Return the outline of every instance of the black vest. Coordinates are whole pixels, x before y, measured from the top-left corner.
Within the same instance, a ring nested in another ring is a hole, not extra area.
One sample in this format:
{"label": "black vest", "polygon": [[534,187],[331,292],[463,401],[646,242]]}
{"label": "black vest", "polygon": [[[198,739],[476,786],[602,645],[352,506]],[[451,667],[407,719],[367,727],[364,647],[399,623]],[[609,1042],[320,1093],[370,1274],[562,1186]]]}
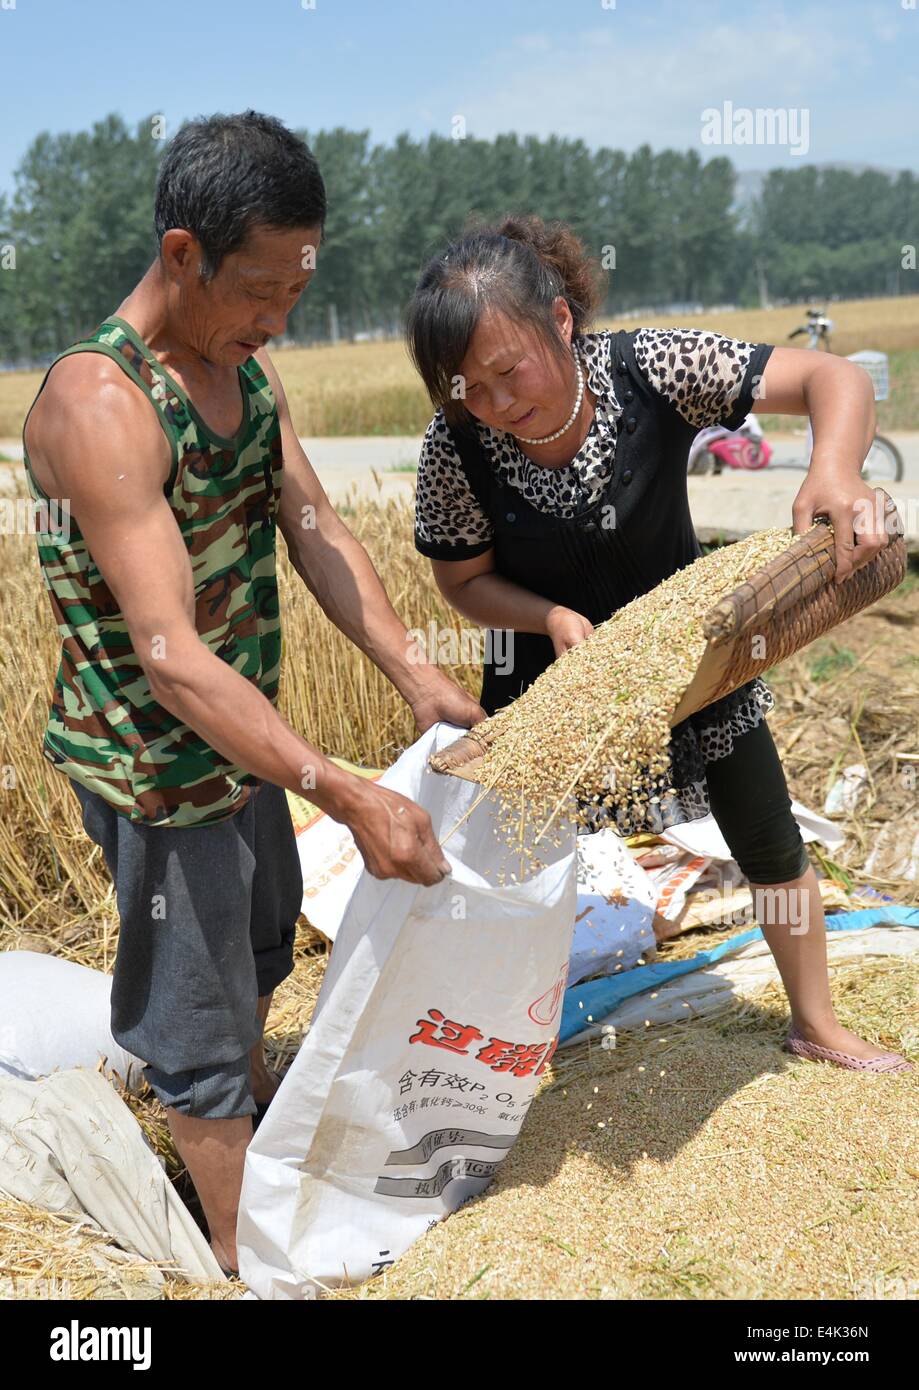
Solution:
{"label": "black vest", "polygon": [[[610,358],[615,395],[621,407],[613,473],[602,495],[576,515],[564,519],[538,510],[515,488],[498,480],[478,436],[451,431],[471,490],[493,528],[496,572],[531,591],[582,614],[595,626],[633,599],[649,590],[702,554],[690,517],[687,490],[687,453],[697,429],[686,422],[669,400],[652,390],[636,366],[632,345],[636,330],[611,333]],[[549,636],[515,631],[508,651],[488,639],[480,702],[488,715],[517,698],[556,657]]]}

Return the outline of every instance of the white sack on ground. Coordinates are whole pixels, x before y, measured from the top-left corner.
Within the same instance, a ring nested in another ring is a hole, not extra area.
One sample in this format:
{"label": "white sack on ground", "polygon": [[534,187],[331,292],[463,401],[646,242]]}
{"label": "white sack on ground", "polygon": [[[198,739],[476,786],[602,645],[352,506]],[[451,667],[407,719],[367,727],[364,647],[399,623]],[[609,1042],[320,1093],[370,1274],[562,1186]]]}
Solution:
{"label": "white sack on ground", "polygon": [[304,887],[302,911],[313,927],[334,942],[348,902],[363,868],[362,858],[349,827],[322,814],[297,833],[296,840],[302,870]]}
{"label": "white sack on ground", "polygon": [[0,1188],[13,1197],[53,1212],[84,1213],[128,1251],[176,1270],[193,1282],[220,1281],[224,1276],[208,1242],[168,1179],[135,1119],[108,1081],[94,1071],[74,1068],[31,1082],[0,1074]]}
{"label": "white sack on ground", "polygon": [[53,955],[26,951],[0,951],[0,1072],[25,1080],[34,1080],[57,1070],[83,1066],[94,1071],[100,1059],[121,1077],[128,1089],[135,1093],[142,1088],[144,1063],[121,1048],[110,1035],[111,976]]}
{"label": "white sack on ground", "polygon": [[649,876],[630,854],[623,839],[609,827],[595,833],[577,836],[577,906],[568,977],[569,987],[593,974],[618,973],[635,966],[646,953],[652,955],[657,944],[652,921],[657,891]]}
{"label": "white sack on ground", "polygon": [[[442,884],[427,888],[362,873],[339,930],[308,1033],[247,1153],[238,1226],[240,1275],[259,1298],[313,1298],[324,1287],[361,1281],[389,1266],[424,1230],[486,1187],[515,1139],[557,1040],[576,905],[575,831],[567,825],[560,846],[539,846],[545,869],[525,882],[496,886],[500,868],[519,873],[519,859],[495,833],[495,799],[488,795],[443,846],[453,872]],[[380,781],[424,806],[441,841],[482,793],[477,785],[427,769],[428,755],[455,740],[463,730],[438,723],[404,753]]]}

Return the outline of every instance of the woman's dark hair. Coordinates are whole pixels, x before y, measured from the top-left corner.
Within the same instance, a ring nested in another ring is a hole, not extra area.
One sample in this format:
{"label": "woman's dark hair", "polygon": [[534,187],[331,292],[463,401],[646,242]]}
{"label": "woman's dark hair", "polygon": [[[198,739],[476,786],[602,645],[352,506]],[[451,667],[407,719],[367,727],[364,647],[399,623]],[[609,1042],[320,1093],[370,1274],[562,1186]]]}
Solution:
{"label": "woman's dark hair", "polygon": [[604,291],[600,269],[570,227],[561,221],[545,222],[534,214],[505,216],[498,225],[472,226],[429,261],[420,277],[406,311],[405,327],[408,350],[436,408],[441,409],[450,428],[468,432],[474,422],[462,399],[455,398],[454,383],[477,325],[485,309],[501,310],[513,321],[529,323],[558,361],[568,355],[551,310],[557,296],[565,297],[573,318],[573,334],[583,332],[603,300]]}
{"label": "woman's dark hair", "polygon": [[238,115],[217,114],[185,123],[170,142],[159,167],[154,199],[154,225],[159,246],[166,231],[177,226],[193,233],[203,249],[202,279],[211,280],[217,273],[225,256],[240,249],[255,226],[277,229],[323,228],[326,215],[326,192],[316,159],[305,142],[285,127],[278,119],[250,109]]}

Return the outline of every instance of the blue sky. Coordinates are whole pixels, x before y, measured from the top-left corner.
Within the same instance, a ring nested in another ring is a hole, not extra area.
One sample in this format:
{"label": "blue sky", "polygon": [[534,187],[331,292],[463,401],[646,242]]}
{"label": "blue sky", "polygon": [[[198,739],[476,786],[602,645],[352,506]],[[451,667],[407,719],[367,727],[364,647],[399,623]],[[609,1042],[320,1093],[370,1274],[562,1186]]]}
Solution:
{"label": "blue sky", "polygon": [[[165,114],[167,136],[191,115],[253,107],[273,113],[293,127],[369,129],[373,140],[388,144],[398,132],[449,134],[454,116],[463,115],[469,134],[487,138],[504,131],[583,138],[589,146],[697,148],[704,159],[725,152],[740,170],[834,160],[919,169],[915,124],[919,103],[919,10],[905,0],[608,0],[373,0],[266,0],[0,0],[0,192],[12,192],[14,168],[36,133],[85,130],[114,109],[130,124],[157,112]],[[803,158],[776,144],[712,148],[701,143],[701,111],[729,101],[736,107],[808,108],[808,147]]]}

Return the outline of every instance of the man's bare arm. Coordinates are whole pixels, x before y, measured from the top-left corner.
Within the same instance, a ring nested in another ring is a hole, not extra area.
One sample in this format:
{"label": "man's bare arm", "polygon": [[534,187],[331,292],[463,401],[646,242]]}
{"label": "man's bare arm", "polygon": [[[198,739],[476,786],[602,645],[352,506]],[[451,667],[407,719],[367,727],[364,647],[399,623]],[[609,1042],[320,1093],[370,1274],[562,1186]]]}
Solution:
{"label": "man's bare arm", "polygon": [[76,390],[76,372],[58,380],[58,408],[43,415],[42,450],[55,460],[55,476],[91,554],[125,618],[133,646],[156,700],[224,757],[258,777],[300,793],[352,828],[370,872],[427,883],[439,881],[443,859],[426,813],[409,800],[340,769],[287,724],[260,690],[209,650],[196,631],[193,574],[181,533],[164,495],[160,431],[147,403],[113,363],[99,362],[80,370],[95,383]]}
{"label": "man's bare arm", "polygon": [[392,607],[381,580],[364,548],[336,513],[298,439],[280,378],[265,349],[255,355],[267,374],[277,400],[283,447],[284,475],[278,523],[287,544],[291,562],[330,619],[372,660],[396,687],[416,714],[426,702],[437,700],[440,717],[467,724],[484,717],[484,710],[470,697],[427,660]]}

